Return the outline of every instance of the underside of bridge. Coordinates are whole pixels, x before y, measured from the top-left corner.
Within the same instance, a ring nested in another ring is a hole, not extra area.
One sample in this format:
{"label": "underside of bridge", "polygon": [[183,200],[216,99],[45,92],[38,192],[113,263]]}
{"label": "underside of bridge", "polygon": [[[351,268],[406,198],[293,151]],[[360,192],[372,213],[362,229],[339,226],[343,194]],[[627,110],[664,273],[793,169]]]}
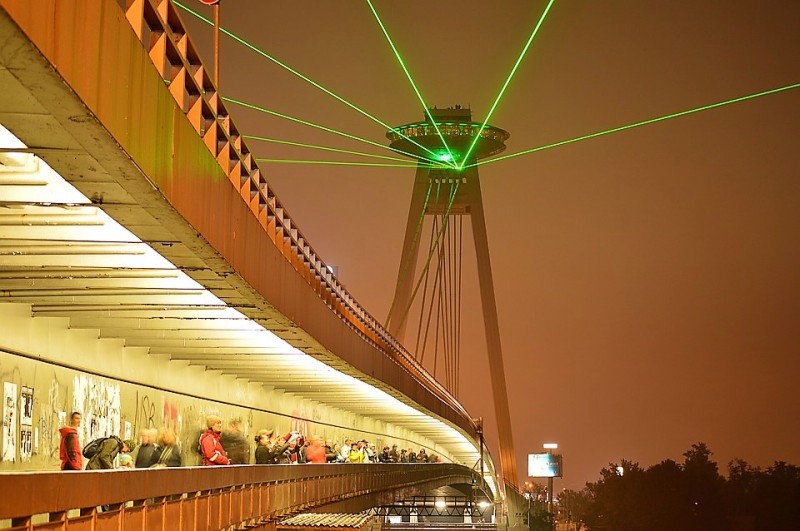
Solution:
{"label": "underside of bridge", "polygon": [[[3,315],[0,354],[198,397],[196,378],[216,401],[258,409],[259,391],[276,391],[339,412],[341,429],[350,417],[371,419],[358,429],[433,448],[448,460],[472,467],[481,457],[473,420],[336,281],[270,190],[213,87],[172,5],[166,1],[131,1],[124,12],[116,0],[89,0],[77,3],[4,1],[0,17],[0,123],[0,311]],[[288,410],[282,413],[296,421],[326,422]],[[486,477],[495,491],[491,461],[487,456]],[[247,392],[230,393],[230,382],[240,384]]]}

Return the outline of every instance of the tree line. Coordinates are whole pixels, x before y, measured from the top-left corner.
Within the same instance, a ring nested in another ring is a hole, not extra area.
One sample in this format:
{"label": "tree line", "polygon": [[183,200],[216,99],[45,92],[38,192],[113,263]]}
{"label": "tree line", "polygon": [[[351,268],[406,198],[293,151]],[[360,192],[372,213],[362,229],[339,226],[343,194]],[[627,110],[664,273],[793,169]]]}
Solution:
{"label": "tree line", "polygon": [[712,453],[705,443],[697,443],[684,453],[682,463],[669,459],[644,469],[637,463],[624,460],[600,470],[600,479],[579,491],[565,490],[558,497],[558,520],[572,524],[571,529],[627,531],[705,531],[709,530],[722,531],[800,531],[800,467],[779,461],[764,469],[749,464],[739,458],[729,463],[726,477],[720,474],[717,463],[711,459]]}

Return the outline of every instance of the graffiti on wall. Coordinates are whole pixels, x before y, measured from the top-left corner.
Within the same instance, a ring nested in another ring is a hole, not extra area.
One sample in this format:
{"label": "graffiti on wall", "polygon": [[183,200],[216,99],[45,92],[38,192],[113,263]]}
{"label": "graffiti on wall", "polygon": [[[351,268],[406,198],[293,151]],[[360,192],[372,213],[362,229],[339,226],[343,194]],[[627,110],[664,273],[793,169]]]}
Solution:
{"label": "graffiti on wall", "polygon": [[32,387],[22,386],[20,397],[20,459],[23,461],[29,461],[33,453],[33,419],[34,397],[34,391]]}
{"label": "graffiti on wall", "polygon": [[309,423],[306,419],[304,410],[293,409],[291,415],[295,418],[292,418],[290,431],[296,431],[306,436],[310,436],[309,429]]}
{"label": "graffiti on wall", "polygon": [[155,403],[147,393],[143,394],[139,397],[137,391],[137,417],[135,420],[135,428],[140,432],[145,429],[156,428],[156,407]]}
{"label": "graffiti on wall", "polygon": [[181,433],[183,426],[183,416],[180,412],[180,406],[176,401],[165,398],[162,410],[162,420],[164,428],[170,429],[177,433]]}
{"label": "graffiti on wall", "polygon": [[[227,424],[233,419],[241,419],[248,443],[260,428],[273,428],[280,436],[290,431],[301,431],[307,436],[318,435],[335,440],[342,440],[344,436],[354,436],[361,421],[357,416],[338,411],[337,424],[353,426],[348,430],[326,425],[327,409],[317,404],[299,403],[288,399],[274,408],[287,413],[274,413],[212,400],[207,400],[114,380],[110,377],[87,375],[65,367],[15,357],[0,350],[0,380],[16,387],[4,395],[0,435],[0,459],[15,460],[2,464],[2,468],[39,469],[53,469],[57,467],[60,438],[58,428],[67,423],[70,411],[80,411],[84,416],[79,436],[82,444],[107,433],[136,437],[141,428],[171,428],[176,432],[186,465],[198,464],[199,458],[196,450],[199,434],[205,427],[207,414],[217,414]],[[374,440],[379,443],[391,440],[379,435]],[[4,436],[10,428],[15,434],[11,437]],[[269,394],[271,403],[280,401],[274,396]],[[10,408],[5,398],[7,394],[12,400]]]}
{"label": "graffiti on wall", "polygon": [[3,389],[4,394],[3,401],[3,431],[2,454],[2,461],[16,462],[17,424],[17,384],[10,382],[3,382]]}
{"label": "graffiti on wall", "polygon": [[60,390],[61,386],[54,370],[46,400],[40,400],[39,405],[39,411],[38,428],[34,434],[34,446],[39,454],[43,454],[47,457],[54,458],[58,457],[60,438],[58,434],[58,429],[63,423],[60,419],[62,413],[66,419],[66,397],[62,400]]}
{"label": "graffiti on wall", "polygon": [[73,410],[83,413],[83,422],[81,426],[81,441],[90,441],[101,436],[114,435],[120,435],[121,424],[120,409],[120,387],[118,383],[113,383],[87,374],[80,374],[73,377]]}
{"label": "graffiti on wall", "polygon": [[20,417],[20,424],[23,426],[32,426],[33,422],[33,410],[34,392],[33,388],[24,385],[21,389],[20,400],[21,400]]}

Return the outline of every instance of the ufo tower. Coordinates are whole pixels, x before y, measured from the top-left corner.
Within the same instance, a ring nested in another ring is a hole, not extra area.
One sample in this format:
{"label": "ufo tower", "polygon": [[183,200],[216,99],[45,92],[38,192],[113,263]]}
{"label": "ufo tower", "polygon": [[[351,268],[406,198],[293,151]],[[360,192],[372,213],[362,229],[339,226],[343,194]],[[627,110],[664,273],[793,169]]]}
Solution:
{"label": "ufo tower", "polygon": [[[471,221],[488,353],[488,359],[500,444],[502,474],[506,482],[517,485],[517,475],[492,274],[477,161],[502,152],[510,135],[504,130],[472,121],[471,110],[457,106],[445,109],[428,109],[423,121],[402,125],[390,131],[386,135],[393,150],[418,161],[393,303],[386,321],[387,330],[404,342],[408,325],[408,313],[415,298],[421,291],[421,281],[415,281],[419,257],[420,235],[425,217],[433,217],[439,230],[432,231],[430,250],[423,274],[428,274],[432,255],[444,256],[440,248],[451,239],[447,231],[456,226],[467,216]],[[441,278],[460,277],[460,263],[457,271],[440,272]],[[459,340],[451,337],[447,340],[451,346]],[[460,294],[448,296],[460,300]],[[446,253],[460,255],[460,250]],[[427,326],[416,327],[432,329],[429,321]],[[449,365],[459,365],[457,359]],[[456,391],[458,377],[454,376]],[[460,334],[460,325],[455,333]]]}

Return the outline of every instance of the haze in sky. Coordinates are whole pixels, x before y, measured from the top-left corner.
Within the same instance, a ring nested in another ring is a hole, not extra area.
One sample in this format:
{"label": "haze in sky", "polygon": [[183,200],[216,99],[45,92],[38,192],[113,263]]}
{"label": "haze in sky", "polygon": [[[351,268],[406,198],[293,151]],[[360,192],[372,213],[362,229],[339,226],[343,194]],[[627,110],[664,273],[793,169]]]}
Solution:
{"label": "haze in sky", "polygon": [[[680,455],[699,440],[709,444],[723,471],[733,457],[766,467],[777,459],[800,464],[800,401],[796,389],[800,367],[800,88],[480,166],[519,477],[525,479],[526,454],[541,451],[542,442],[558,442],[564,457],[564,478],[555,487],[579,488],[598,477],[600,468],[623,458],[648,466]],[[800,82],[800,3],[792,0],[678,0],[671,2],[557,0],[489,122],[510,132],[507,154]],[[414,169],[277,163],[263,164],[267,177],[315,250],[338,270],[348,290],[378,319],[384,320],[393,297],[414,174]],[[349,0],[279,3],[260,0],[222,0],[223,26],[387,123],[397,125],[423,119],[423,109],[365,1]],[[547,3],[543,0],[373,1],[428,106],[465,105],[482,122]],[[235,41],[222,37],[221,91],[224,95],[386,144],[386,129]],[[484,417],[496,461],[499,457],[472,246],[465,246],[460,399],[474,417]],[[243,134],[390,155],[387,151],[230,104],[231,114]],[[359,157],[249,139],[248,146],[260,158],[304,160],[373,161]],[[181,10],[209,65],[211,28]],[[191,0],[181,0],[208,17],[212,11]]]}

